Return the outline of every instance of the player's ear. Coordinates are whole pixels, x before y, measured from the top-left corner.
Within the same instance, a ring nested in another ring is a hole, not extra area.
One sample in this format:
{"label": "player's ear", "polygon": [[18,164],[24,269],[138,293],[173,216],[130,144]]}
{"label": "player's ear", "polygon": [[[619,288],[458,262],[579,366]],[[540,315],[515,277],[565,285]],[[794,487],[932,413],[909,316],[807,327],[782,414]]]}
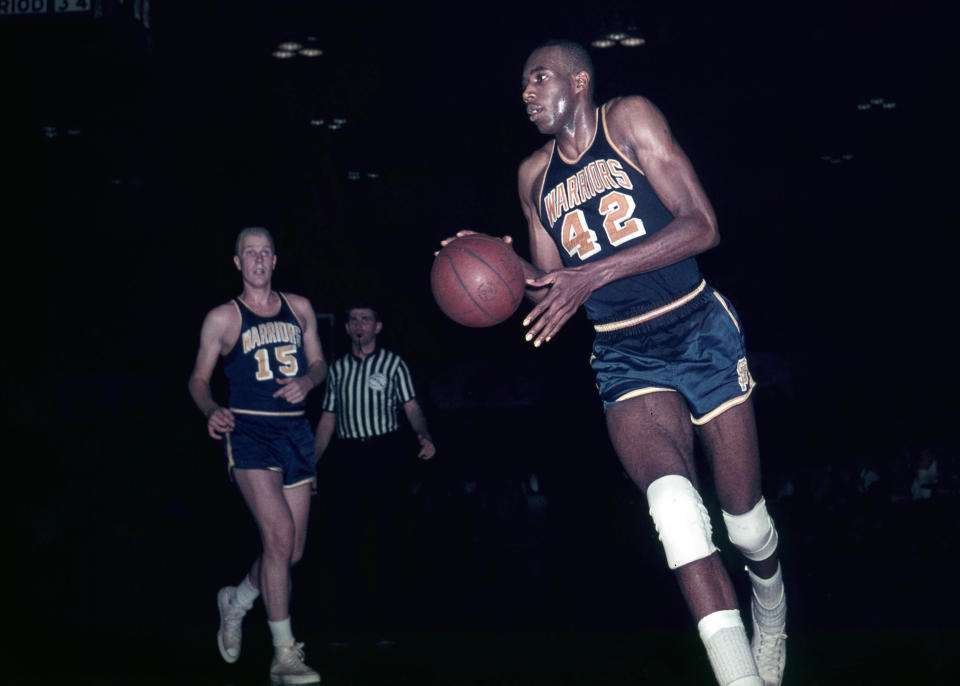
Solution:
{"label": "player's ear", "polygon": [[234,255],[236,256],[233,257],[233,261],[237,270],[240,271],[242,270],[239,256]]}
{"label": "player's ear", "polygon": [[382,329],[382,321],[377,321],[379,322],[376,322],[375,331],[375,335],[379,335]]}
{"label": "player's ear", "polygon": [[590,77],[589,73],[585,70],[581,70],[575,74],[575,81],[577,92],[581,91],[586,90],[589,84]]}

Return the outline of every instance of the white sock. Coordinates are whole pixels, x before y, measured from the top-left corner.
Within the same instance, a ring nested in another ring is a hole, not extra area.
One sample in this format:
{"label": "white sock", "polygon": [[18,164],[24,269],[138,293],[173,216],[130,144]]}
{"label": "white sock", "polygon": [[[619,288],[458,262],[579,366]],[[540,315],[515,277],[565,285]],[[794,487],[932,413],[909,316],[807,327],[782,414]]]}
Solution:
{"label": "white sock", "polygon": [[698,622],[698,629],[716,679],[720,686],[764,686],[759,676],[751,651],[744,626],[738,610],[722,610],[707,615]]}
{"label": "white sock", "polygon": [[771,609],[777,606],[783,600],[784,590],[781,568],[778,562],[777,568],[773,576],[768,579],[764,579],[756,575],[747,567],[748,574],[754,594],[758,602],[766,609]]}
{"label": "white sock", "polygon": [[769,629],[774,629],[781,633],[785,626],[787,608],[784,587],[779,563],[775,573],[770,579],[762,579],[747,568],[753,591],[754,601],[752,610],[756,622]]}
{"label": "white sock", "polygon": [[277,622],[268,620],[268,625],[272,635],[274,648],[283,645],[288,645],[294,642],[292,631],[290,617]]}
{"label": "white sock", "polygon": [[260,591],[252,585],[249,579],[249,575],[246,575],[239,585],[236,588],[236,599],[238,604],[245,609],[250,609],[255,601],[260,595]]}

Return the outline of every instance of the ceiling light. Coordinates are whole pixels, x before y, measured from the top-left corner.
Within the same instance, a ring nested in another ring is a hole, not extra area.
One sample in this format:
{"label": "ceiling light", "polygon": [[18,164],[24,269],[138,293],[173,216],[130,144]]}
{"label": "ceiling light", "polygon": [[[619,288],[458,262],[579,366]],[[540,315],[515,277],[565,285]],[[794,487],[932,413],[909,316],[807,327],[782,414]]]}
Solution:
{"label": "ceiling light", "polygon": [[591,46],[598,48],[607,48],[611,47],[615,45],[614,41],[606,38],[596,39],[597,40],[592,41]]}
{"label": "ceiling light", "polygon": [[272,52],[272,56],[277,59],[289,59],[295,56],[296,53],[279,49]]}
{"label": "ceiling light", "polygon": [[626,47],[638,47],[644,45],[646,41],[644,38],[628,36],[621,40],[620,39],[620,44]]}
{"label": "ceiling light", "polygon": [[304,46],[300,43],[295,41],[288,41],[279,44],[278,47],[279,50],[290,52],[295,52],[301,49]]}
{"label": "ceiling light", "polygon": [[309,36],[299,51],[300,55],[311,58],[321,56],[323,52],[318,43],[317,38],[313,36]]}
{"label": "ceiling light", "polygon": [[607,38],[613,41],[620,41],[627,37],[627,34],[622,32],[615,31],[607,34]]}

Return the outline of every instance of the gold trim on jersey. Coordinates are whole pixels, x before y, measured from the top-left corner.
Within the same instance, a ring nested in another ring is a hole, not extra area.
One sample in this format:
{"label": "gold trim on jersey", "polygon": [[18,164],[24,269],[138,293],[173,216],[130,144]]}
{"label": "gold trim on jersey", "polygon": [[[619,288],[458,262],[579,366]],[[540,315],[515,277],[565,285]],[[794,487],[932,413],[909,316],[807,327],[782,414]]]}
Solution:
{"label": "gold trim on jersey", "polygon": [[597,333],[604,333],[624,329],[649,321],[678,308],[689,302],[702,292],[707,285],[704,279],[697,288],[680,298],[660,307],[643,314],[638,315],[625,319],[603,324],[595,324],[594,328]]}
{"label": "gold trim on jersey", "polygon": [[291,417],[300,416],[305,414],[305,410],[284,412],[261,411],[253,410],[240,409],[229,407],[231,412],[239,414],[262,416],[275,417]]}
{"label": "gold trim on jersey", "polygon": [[544,169],[540,181],[540,189],[537,196],[538,216],[538,220],[543,211],[544,193],[545,185],[549,170],[557,144],[555,139],[553,139],[550,155],[549,155],[547,164]]}
{"label": "gold trim on jersey", "polygon": [[613,150],[619,155],[619,157],[644,177],[645,175],[644,171],[626,155],[619,148],[613,141],[608,132],[606,121],[606,110],[610,102],[606,102],[601,110],[602,121],[604,137]]}

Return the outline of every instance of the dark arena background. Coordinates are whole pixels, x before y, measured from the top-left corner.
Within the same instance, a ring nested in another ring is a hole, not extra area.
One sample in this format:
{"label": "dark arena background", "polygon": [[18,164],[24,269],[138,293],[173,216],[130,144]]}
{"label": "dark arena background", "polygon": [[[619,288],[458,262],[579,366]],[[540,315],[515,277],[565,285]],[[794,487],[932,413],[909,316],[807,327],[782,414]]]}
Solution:
{"label": "dark arena background", "polygon": [[[466,329],[446,319],[430,297],[429,270],[440,240],[462,228],[516,237],[519,253],[528,254],[516,189],[516,166],[543,140],[525,119],[519,77],[528,51],[547,38],[566,37],[586,44],[619,30],[644,44],[593,48],[599,102],[618,94],[644,93],[662,109],[718,212],[722,242],[699,260],[708,280],[731,299],[746,325],[769,507],[780,531],[789,603],[787,686],[955,683],[958,664],[957,507],[960,502],[955,344],[957,135],[956,43],[947,11],[921,2],[746,3],[455,3],[120,0],[0,0],[0,187],[6,323],[2,356],[5,526],[3,680],[11,684],[197,684],[227,686],[266,683],[271,646],[261,603],[247,619],[241,661],[225,665],[215,647],[217,588],[236,581],[257,550],[256,530],[186,389],[204,313],[240,292],[232,241],[244,225],[267,225],[278,239],[277,288],[306,295],[315,305],[328,358],[345,353],[342,307],[358,296],[381,304],[385,323],[381,343],[407,358],[438,446],[435,460],[411,466],[401,586],[404,621],[394,649],[330,651],[329,516],[320,484],[305,560],[294,569],[293,620],[308,657],[328,684],[450,686],[710,684],[713,677],[639,494],[621,471],[607,438],[589,367],[590,332],[582,313],[541,350],[523,343],[522,310],[493,329]],[[717,540],[744,599],[747,590],[710,495]],[[322,51],[275,58],[285,41]],[[315,420],[322,396],[308,401]]]}

